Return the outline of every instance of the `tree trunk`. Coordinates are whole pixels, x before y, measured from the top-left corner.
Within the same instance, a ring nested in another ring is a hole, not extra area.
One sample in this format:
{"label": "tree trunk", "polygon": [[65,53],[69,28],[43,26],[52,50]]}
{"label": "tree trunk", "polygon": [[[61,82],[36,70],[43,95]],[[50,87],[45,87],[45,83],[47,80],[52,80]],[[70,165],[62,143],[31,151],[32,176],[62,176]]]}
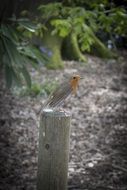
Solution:
{"label": "tree trunk", "polygon": [[95,41],[92,47],[92,53],[99,56],[99,57],[106,58],[116,58],[117,57],[115,53],[114,53],[105,46],[95,35],[94,37],[94,41]]}
{"label": "tree trunk", "polygon": [[49,28],[44,34],[42,41],[42,44],[44,44],[44,47],[48,48],[48,52],[47,53],[49,56],[49,63],[46,64],[47,68],[52,69],[60,69],[64,67],[64,65],[61,55],[61,47],[63,39],[64,38],[62,38],[57,35],[51,35],[51,32]]}
{"label": "tree trunk", "polygon": [[81,61],[86,62],[87,60],[85,56],[84,56],[80,50],[78,43],[77,36],[75,33],[71,33],[67,38],[65,38],[63,45],[63,50],[62,48],[63,56],[65,56],[67,59],[72,60]]}

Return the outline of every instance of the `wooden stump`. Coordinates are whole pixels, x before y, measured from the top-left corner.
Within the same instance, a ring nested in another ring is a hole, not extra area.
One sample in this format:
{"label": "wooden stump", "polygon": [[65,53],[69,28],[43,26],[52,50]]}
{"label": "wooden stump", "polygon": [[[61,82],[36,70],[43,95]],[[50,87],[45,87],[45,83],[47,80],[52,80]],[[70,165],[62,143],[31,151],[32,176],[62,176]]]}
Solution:
{"label": "wooden stump", "polygon": [[68,114],[64,112],[57,112],[45,110],[42,114],[41,117],[40,121],[39,138],[39,145],[38,166],[37,186],[37,190],[66,190],[67,188],[67,178],[68,168],[69,148],[70,127],[70,114]]}

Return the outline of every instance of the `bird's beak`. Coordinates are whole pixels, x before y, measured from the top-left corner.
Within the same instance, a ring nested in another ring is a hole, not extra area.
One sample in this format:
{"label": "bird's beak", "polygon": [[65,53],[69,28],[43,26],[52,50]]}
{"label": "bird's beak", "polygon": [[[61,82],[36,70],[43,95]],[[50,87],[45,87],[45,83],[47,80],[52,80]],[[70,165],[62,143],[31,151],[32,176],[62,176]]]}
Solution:
{"label": "bird's beak", "polygon": [[84,79],[84,77],[80,77],[80,79]]}

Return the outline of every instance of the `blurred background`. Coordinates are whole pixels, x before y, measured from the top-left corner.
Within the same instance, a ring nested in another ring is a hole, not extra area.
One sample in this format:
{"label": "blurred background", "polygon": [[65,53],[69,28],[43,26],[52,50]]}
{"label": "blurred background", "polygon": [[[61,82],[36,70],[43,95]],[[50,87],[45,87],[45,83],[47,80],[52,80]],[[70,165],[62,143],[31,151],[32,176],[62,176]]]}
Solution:
{"label": "blurred background", "polygon": [[65,102],[64,109],[72,113],[70,145],[70,155],[68,173],[68,190],[127,190],[127,84],[127,13],[127,1],[91,0],[62,0],[64,1],[39,0],[35,1],[31,0],[4,0],[0,5],[0,190],[36,190],[38,145],[39,119],[38,112],[51,92],[62,82],[75,73],[80,74],[83,78],[80,83],[77,94]]}

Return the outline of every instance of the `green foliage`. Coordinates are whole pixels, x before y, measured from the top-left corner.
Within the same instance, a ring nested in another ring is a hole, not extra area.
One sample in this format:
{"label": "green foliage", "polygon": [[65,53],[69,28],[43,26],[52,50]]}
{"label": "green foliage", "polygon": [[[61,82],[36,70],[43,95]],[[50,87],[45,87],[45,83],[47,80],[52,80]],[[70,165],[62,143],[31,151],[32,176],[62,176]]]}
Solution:
{"label": "green foliage", "polygon": [[52,93],[50,92],[53,92],[56,88],[57,86],[58,88],[58,84],[57,81],[51,81],[53,82],[49,81],[46,81],[42,86],[43,91],[48,95]]}
{"label": "green foliage", "polygon": [[106,5],[110,2],[107,0],[102,0],[104,1],[100,0],[92,0],[88,1],[80,0],[69,0],[65,1],[65,4],[69,6],[79,6],[84,7],[90,9],[92,7],[93,8],[97,6],[98,5],[104,3],[102,4]]}
{"label": "green foliage", "polygon": [[127,35],[127,13],[124,8],[119,7],[115,7],[107,11],[105,7],[103,7],[104,11],[102,11],[98,12],[98,18],[99,24],[98,22],[99,29],[103,30],[105,32],[114,35],[112,34],[123,35]]}
{"label": "green foliage", "polygon": [[24,56],[27,56],[25,57],[29,58],[29,62],[33,65],[33,67],[37,68],[38,65],[36,64],[37,62],[40,63],[44,63],[49,60],[48,59],[48,58],[46,54],[43,54],[42,56],[42,52],[40,52],[38,48],[35,46],[31,44],[28,44],[24,46],[20,46],[19,45],[18,50],[20,53],[21,54]]}
{"label": "green foliage", "polygon": [[79,43],[81,43],[81,50],[84,51],[90,52],[90,48],[91,46],[95,41],[94,35],[95,36],[93,32],[90,27],[85,24],[83,25],[84,31],[84,33],[80,33],[79,36]]}
{"label": "green foliage", "polygon": [[71,28],[71,24],[65,19],[54,19],[56,20],[51,20],[51,25],[55,27],[55,29],[53,30],[51,34],[53,34],[51,35],[57,34],[61,37],[65,37],[68,36],[69,32],[70,34]]}
{"label": "green foliage", "polygon": [[31,88],[26,87],[28,86],[23,86],[23,87],[19,89],[19,87],[17,90],[17,88],[14,90],[17,95],[24,96],[28,96],[35,97],[41,94],[42,89],[41,85],[37,83],[33,83],[31,86]]}
{"label": "green foliage", "polygon": [[91,26],[91,30],[97,31],[96,30],[97,26],[95,20],[96,15],[89,11],[88,11],[81,7],[75,7],[63,6],[62,3],[48,3],[50,4],[40,6],[39,9],[41,12],[41,17],[46,20],[47,23],[50,23],[51,27],[52,25],[52,30],[51,35],[56,35],[56,34],[63,38],[68,36],[69,34],[74,32],[78,37],[79,38],[79,42],[81,46],[81,50],[91,51],[90,50],[90,48],[93,43],[94,43],[94,39],[90,34],[87,28],[86,32],[84,29],[84,23],[89,29]]}
{"label": "green foliage", "polygon": [[[31,78],[28,71],[27,70],[27,64],[30,63],[35,66],[37,62],[41,63],[45,63],[47,57],[40,52],[37,47],[30,45],[28,40],[31,36],[31,33],[35,33],[38,28],[38,27],[27,19],[17,19],[17,20],[14,18],[10,19],[13,24],[2,24],[1,22],[0,31],[0,67],[4,68],[5,74],[7,87],[9,88],[14,84],[18,85],[22,85],[25,81],[28,87],[30,88],[31,86]],[[27,30],[27,34],[26,36],[26,32]]]}
{"label": "green foliage", "polygon": [[107,0],[102,1],[100,0],[85,1],[81,0],[80,1],[76,0],[70,0],[68,1],[63,1],[63,3],[49,3],[45,5],[41,5],[38,10],[42,13],[41,14],[42,19],[44,19],[46,24],[50,24],[52,26],[52,30],[51,35],[55,35],[57,34],[61,37],[65,37],[69,36],[69,34],[75,32],[79,40],[80,49],[83,51],[87,51],[90,52],[93,45],[96,42],[95,37],[104,41],[102,33],[107,35],[107,37],[106,41],[111,40],[111,41],[115,41],[115,39],[116,35],[121,36],[126,36],[127,38],[127,14],[126,10],[122,7],[116,7],[113,3],[109,3],[109,1]]}
{"label": "green foliage", "polygon": [[47,19],[46,20],[50,18],[51,17],[58,17],[59,15],[59,10],[62,10],[62,4],[60,3],[48,3],[47,5],[43,5],[43,4],[38,7],[38,10],[41,11],[42,15],[41,15],[43,19]]}
{"label": "green foliage", "polygon": [[42,96],[46,96],[50,94],[51,94],[52,91],[55,90],[55,89],[58,85],[59,84],[55,81],[46,81],[46,82],[41,85],[42,84],[37,83],[33,83],[31,84],[31,88],[26,87],[28,86],[24,86],[21,88],[14,88],[14,93],[18,95],[19,96],[29,96],[33,97]]}
{"label": "green foliage", "polygon": [[[125,8],[120,6],[117,7],[112,1],[110,4],[108,0],[106,0],[102,2],[100,0],[96,0],[93,4],[90,2],[88,3],[88,7],[90,10],[92,12],[96,14],[96,20],[95,20],[97,28],[97,31],[96,31],[98,35],[101,39],[101,40],[106,41],[111,40],[115,48],[116,36],[121,37],[123,36],[127,38],[127,12]],[[104,39],[104,35],[107,36],[106,39]]]}

